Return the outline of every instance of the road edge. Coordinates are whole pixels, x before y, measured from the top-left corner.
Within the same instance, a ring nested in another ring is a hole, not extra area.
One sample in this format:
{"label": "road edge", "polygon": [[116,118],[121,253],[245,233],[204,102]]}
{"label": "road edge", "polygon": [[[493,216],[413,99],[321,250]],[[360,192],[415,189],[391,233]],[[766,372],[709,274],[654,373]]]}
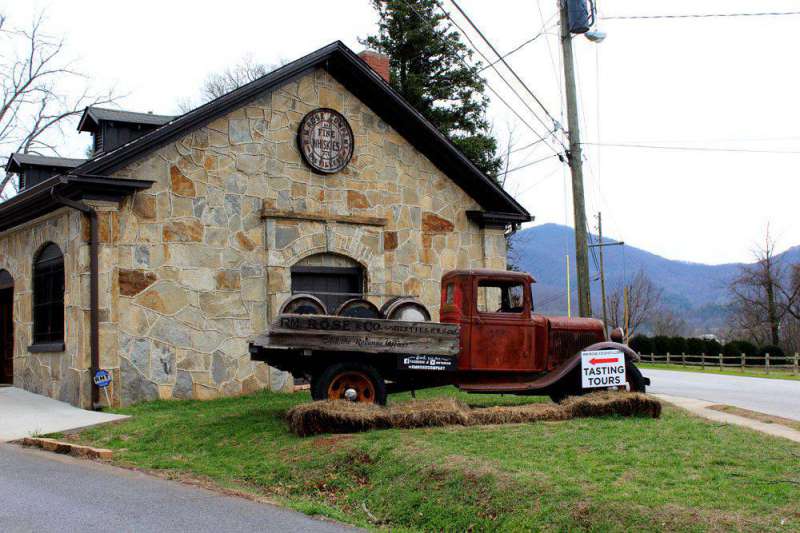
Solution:
{"label": "road edge", "polygon": [[769,435],[783,438],[800,443],[800,432],[786,426],[774,423],[767,423],[708,408],[713,405],[719,405],[719,402],[713,402],[663,394],[652,395],[665,402],[669,403],[696,415],[716,422],[727,423],[755,430]]}

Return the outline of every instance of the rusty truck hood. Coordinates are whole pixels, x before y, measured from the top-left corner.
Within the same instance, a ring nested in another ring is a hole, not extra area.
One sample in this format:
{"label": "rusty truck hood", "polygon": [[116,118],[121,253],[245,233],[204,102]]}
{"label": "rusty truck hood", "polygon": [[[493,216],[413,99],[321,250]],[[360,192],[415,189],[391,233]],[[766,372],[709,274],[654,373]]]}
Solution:
{"label": "rusty truck hood", "polygon": [[549,316],[546,317],[550,324],[551,329],[566,330],[581,332],[586,332],[588,331],[597,332],[602,336],[603,328],[603,324],[601,320],[590,318],[573,318],[561,316]]}

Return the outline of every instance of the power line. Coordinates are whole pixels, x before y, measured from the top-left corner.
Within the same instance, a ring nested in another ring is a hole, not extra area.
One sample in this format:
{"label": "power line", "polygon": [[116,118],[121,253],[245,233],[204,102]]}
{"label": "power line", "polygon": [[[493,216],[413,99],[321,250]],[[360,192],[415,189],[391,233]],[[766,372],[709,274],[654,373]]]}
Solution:
{"label": "power line", "polygon": [[[554,152],[558,153],[558,151],[548,144],[539,132],[535,129],[521,116],[519,112],[506,101],[489,83],[484,80],[485,86],[527,127],[541,140],[547,144]],[[418,11],[406,0],[402,0],[405,5],[422,21],[428,25],[431,29],[436,30],[436,27]],[[470,69],[474,68],[461,56],[456,53],[456,56],[464,66]],[[440,37],[440,41],[444,44],[449,44]],[[436,35],[435,31],[433,35]]]}
{"label": "power line", "polygon": [[[460,32],[469,43],[472,48],[485,60],[496,74],[539,122],[548,132],[550,127],[539,116],[536,112],[518,92],[514,87],[503,75],[492,62],[475,44],[470,37],[442,6],[438,1],[436,4],[445,16]],[[534,96],[535,100],[548,116],[552,119],[549,113],[543,106],[539,100]],[[554,121],[552,125],[555,129],[557,122]],[[558,138],[553,136],[559,143],[563,145]],[[501,57],[500,61],[507,65],[507,64]],[[539,138],[546,143],[545,139],[540,136]],[[553,147],[548,144],[550,148],[557,152]],[[501,54],[495,52],[498,56]],[[513,71],[512,74],[516,75]]]}
{"label": "power line", "polygon": [[602,20],[631,20],[654,19],[676,19],[699,18],[716,18],[739,17],[781,16],[792,15],[800,15],[800,11],[789,11],[787,12],[765,12],[743,13],[717,13],[695,14],[661,15],[641,15],[619,16],[613,16],[601,17]]}
{"label": "power line", "polygon": [[[553,117],[543,104],[516,72],[508,63],[481,31],[455,0],[450,0],[451,2],[481,38],[498,57],[503,64],[512,74],[550,119],[556,127],[560,123]],[[437,4],[451,22],[455,23],[450,16],[444,9],[438,1]]]}
{"label": "power line", "polygon": [[[527,149],[536,145],[542,142],[545,139],[539,139],[535,141],[534,141],[523,146],[512,150],[509,153],[511,154]],[[553,131],[547,133],[555,133],[554,129]]]}
{"label": "power line", "polygon": [[561,170],[561,166],[555,168],[555,169],[527,187],[515,193],[515,198],[517,198],[521,195],[530,190],[538,186],[547,180],[554,175],[560,170]]}
{"label": "power line", "polygon": [[504,172],[506,174],[531,166],[555,157],[561,158],[561,154],[557,154],[553,155],[549,155],[531,162],[516,167]]}
{"label": "power line", "polygon": [[550,19],[544,22],[541,30],[535,35],[531,38],[522,43],[510,51],[503,55],[497,60],[487,65],[478,71],[481,72],[486,69],[495,65],[504,59],[515,53],[524,47],[533,42],[541,36],[545,34],[548,29],[551,29],[547,25],[555,16],[554,14]]}
{"label": "power line", "polygon": [[718,152],[749,153],[776,154],[800,154],[800,151],[793,151],[787,150],[783,151],[779,150],[747,149],[727,148],[701,147],[677,146],[666,146],[639,144],[623,143],[604,143],[582,142],[581,144],[594,146],[607,147],[637,148],[646,149],[685,151]]}

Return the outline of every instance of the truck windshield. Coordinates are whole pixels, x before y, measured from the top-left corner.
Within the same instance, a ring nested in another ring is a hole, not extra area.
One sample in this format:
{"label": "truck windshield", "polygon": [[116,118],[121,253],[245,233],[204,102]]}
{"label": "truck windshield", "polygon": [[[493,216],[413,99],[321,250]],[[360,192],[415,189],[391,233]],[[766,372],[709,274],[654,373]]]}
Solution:
{"label": "truck windshield", "polygon": [[496,312],[499,313],[521,313],[524,308],[524,285],[520,282],[497,280],[480,280],[478,286],[478,292],[477,307],[479,312],[488,313]]}

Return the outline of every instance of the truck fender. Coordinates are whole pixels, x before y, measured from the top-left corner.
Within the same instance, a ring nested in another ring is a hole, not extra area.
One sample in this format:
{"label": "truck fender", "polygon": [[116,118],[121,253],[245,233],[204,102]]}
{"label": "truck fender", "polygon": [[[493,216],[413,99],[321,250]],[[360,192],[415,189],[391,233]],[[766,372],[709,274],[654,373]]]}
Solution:
{"label": "truck fender", "polygon": [[611,341],[603,341],[605,342],[596,343],[582,349],[581,351],[611,350],[618,350],[623,352],[628,360],[635,362],[639,362],[641,358],[638,353],[625,344]]}
{"label": "truck fender", "polygon": [[[582,349],[569,359],[565,361],[544,378],[539,381],[539,388],[546,388],[558,387],[562,380],[571,379],[572,371],[581,365],[581,352],[586,351],[609,350],[618,350],[624,353],[628,362],[640,362],[640,356],[628,346],[623,344],[611,341],[605,341],[590,345]],[[646,380],[645,384],[650,385],[649,379],[645,378]],[[580,384],[580,378],[578,378],[578,387]]]}

